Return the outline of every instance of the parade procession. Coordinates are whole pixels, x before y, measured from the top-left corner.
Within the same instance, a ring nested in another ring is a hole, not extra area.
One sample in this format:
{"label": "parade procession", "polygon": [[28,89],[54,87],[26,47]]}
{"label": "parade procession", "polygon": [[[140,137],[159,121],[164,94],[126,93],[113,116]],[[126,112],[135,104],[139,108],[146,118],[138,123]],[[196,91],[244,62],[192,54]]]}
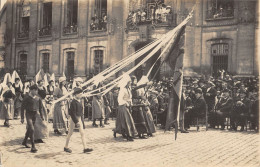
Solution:
{"label": "parade procession", "polygon": [[[247,2],[228,0],[208,0],[205,4],[196,0],[188,2],[165,0],[138,0],[120,1],[96,0],[83,2],[83,0],[61,0],[53,1],[24,0],[12,2],[1,0],[0,31],[3,17],[7,31],[4,37],[4,66],[0,72],[0,166],[91,166],[209,166],[215,165],[226,166],[235,166],[260,165],[258,160],[259,152],[255,150],[259,145],[259,73],[257,55],[256,29],[250,27],[258,17],[259,12],[256,6],[250,16],[250,11],[258,2]],[[243,153],[228,153],[231,149],[235,152],[240,150],[249,150]],[[30,23],[34,19],[40,19],[37,24]],[[34,26],[39,26],[35,34],[32,30]],[[57,28],[64,28],[59,36]],[[239,154],[240,158],[229,159]],[[158,155],[157,159],[154,164],[152,159]],[[18,38],[12,32],[17,30]],[[58,16],[61,21],[54,23]],[[18,19],[16,27],[12,24]],[[189,160],[189,151],[193,157]],[[88,10],[90,14],[82,14]],[[89,22],[89,27],[83,25]],[[86,162],[83,157],[89,157]],[[241,9],[240,15],[237,8]],[[8,19],[10,13],[12,19]]]}

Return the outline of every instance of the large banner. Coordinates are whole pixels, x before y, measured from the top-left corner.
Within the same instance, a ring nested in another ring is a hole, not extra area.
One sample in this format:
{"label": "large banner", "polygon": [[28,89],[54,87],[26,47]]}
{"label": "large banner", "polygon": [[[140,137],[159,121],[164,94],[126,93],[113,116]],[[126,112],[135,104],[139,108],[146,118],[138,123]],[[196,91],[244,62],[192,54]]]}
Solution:
{"label": "large banner", "polygon": [[170,67],[174,72],[173,77],[170,83],[169,94],[170,95],[168,109],[167,114],[166,125],[165,130],[170,130],[173,124],[175,127],[175,140],[177,137],[178,127],[180,108],[180,103],[182,92],[182,86],[183,76],[182,71],[183,67],[184,45],[184,40],[185,26],[183,26],[180,31],[179,31],[176,39],[173,44],[171,49],[166,58],[166,61]]}

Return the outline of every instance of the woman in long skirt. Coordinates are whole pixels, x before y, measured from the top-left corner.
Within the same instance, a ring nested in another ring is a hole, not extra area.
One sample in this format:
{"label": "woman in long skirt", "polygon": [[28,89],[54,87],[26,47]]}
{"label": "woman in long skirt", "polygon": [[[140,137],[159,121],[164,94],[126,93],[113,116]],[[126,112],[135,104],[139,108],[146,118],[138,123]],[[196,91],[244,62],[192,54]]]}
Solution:
{"label": "woman in long skirt", "polygon": [[97,125],[95,121],[98,119],[99,121],[100,119],[100,127],[104,127],[103,122],[102,124],[102,119],[104,119],[105,113],[104,102],[102,97],[98,95],[96,96],[94,96],[92,102],[92,116],[93,122],[92,126],[96,127]]}
{"label": "woman in long skirt", "polygon": [[132,90],[132,99],[133,103],[132,108],[132,115],[138,134],[139,138],[142,139],[148,139],[143,134],[148,132],[144,116],[142,109],[143,111],[144,104],[142,102],[141,96],[138,96],[137,91],[139,89],[143,87],[142,85],[138,87],[136,86],[137,82],[137,80],[135,76],[131,76],[132,82],[132,86],[131,84]]}
{"label": "woman in long skirt", "polygon": [[[156,131],[154,123],[152,114],[149,107],[150,103],[149,104],[147,93],[146,93],[144,88],[140,88],[142,89],[138,89],[138,95],[142,97],[143,98],[143,102],[145,105],[145,107],[143,107],[144,116],[148,130],[148,136],[154,136],[151,134],[156,132]],[[148,82],[148,80],[147,76],[143,76],[137,84],[137,86],[143,85],[143,84]]]}
{"label": "woman in long skirt", "polygon": [[2,93],[2,98],[3,100],[1,112],[1,118],[5,120],[4,125],[4,126],[9,127],[10,125],[9,120],[12,120],[14,117],[14,104],[15,92],[14,88],[12,87],[12,83],[10,74],[8,73],[7,73],[4,78],[4,80],[3,84],[5,84]]}
{"label": "woman in long skirt", "polygon": [[43,143],[42,139],[48,138],[49,136],[49,132],[47,124],[48,124],[48,115],[46,107],[46,100],[45,102],[46,94],[46,90],[43,85],[44,84],[43,80],[39,80],[38,83],[38,96],[40,97],[39,104],[40,105],[42,105],[42,115],[44,119],[44,120],[41,119],[40,114],[41,113],[37,112],[36,117],[35,126],[34,124],[35,132],[34,136],[35,142],[39,143]]}
{"label": "woman in long skirt", "polygon": [[128,141],[133,141],[134,136],[138,133],[137,132],[131,113],[132,98],[132,94],[130,88],[131,82],[131,78],[128,76],[130,75],[125,75],[122,79],[119,86],[120,86],[120,88],[118,98],[118,102],[119,106],[118,109],[118,113],[116,123],[116,128],[114,132],[114,137],[115,135],[115,133],[124,134],[126,135]]}
{"label": "woman in long skirt", "polygon": [[[62,133],[58,130],[65,129],[66,133],[68,133],[68,129],[66,123],[67,125],[68,107],[68,103],[66,99],[55,104],[53,114],[53,125],[54,131],[55,133],[61,135]],[[66,78],[64,77],[60,77],[59,80],[59,87],[55,88],[54,93],[53,95],[55,100],[61,97],[66,94],[67,94],[67,90],[65,86],[66,82]]]}

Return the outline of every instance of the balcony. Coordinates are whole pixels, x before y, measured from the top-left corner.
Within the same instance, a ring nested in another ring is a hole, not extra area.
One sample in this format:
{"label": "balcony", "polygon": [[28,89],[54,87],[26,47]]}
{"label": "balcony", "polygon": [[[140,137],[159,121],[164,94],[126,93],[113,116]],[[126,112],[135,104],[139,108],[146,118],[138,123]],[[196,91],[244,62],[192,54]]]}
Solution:
{"label": "balcony", "polygon": [[233,8],[231,9],[221,9],[217,10],[215,9],[207,10],[206,16],[206,20],[217,20],[226,19],[230,19],[234,18],[234,10]]}
{"label": "balcony", "polygon": [[23,38],[28,38],[29,36],[29,28],[21,28],[23,29],[19,32],[18,33],[18,38],[22,39]]}
{"label": "balcony", "polygon": [[39,35],[40,37],[47,36],[51,36],[51,26],[46,26],[48,27],[44,27],[39,30]]}
{"label": "balcony", "polygon": [[126,25],[127,27],[126,32],[129,31],[136,31],[138,30],[138,26],[143,25],[150,25],[154,28],[159,27],[172,27],[176,26],[176,13],[175,15],[172,11],[172,9],[170,6],[157,8],[153,8],[150,6],[149,8],[145,9],[140,9],[130,12],[126,21]]}
{"label": "balcony", "polygon": [[29,36],[29,31],[25,31],[27,32],[19,32],[18,34],[18,38],[28,38]]}
{"label": "balcony", "polygon": [[90,25],[90,31],[93,32],[102,31],[106,31],[107,29],[107,20],[105,15],[103,18],[92,17],[91,19],[92,21]]}
{"label": "balcony", "polygon": [[78,32],[78,28],[77,25],[69,25],[63,28],[63,33],[66,34],[74,34]]}

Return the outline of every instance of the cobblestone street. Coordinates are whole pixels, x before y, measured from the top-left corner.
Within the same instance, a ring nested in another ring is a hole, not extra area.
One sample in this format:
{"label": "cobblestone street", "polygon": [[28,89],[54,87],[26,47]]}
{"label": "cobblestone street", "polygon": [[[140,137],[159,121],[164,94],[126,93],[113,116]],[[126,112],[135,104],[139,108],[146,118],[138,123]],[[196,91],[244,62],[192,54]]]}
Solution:
{"label": "cobblestone street", "polygon": [[24,148],[21,144],[25,133],[25,123],[23,126],[18,120],[14,120],[11,128],[6,128],[2,126],[3,122],[1,121],[0,133],[1,135],[1,151],[3,155],[2,160],[2,167],[8,167],[51,166],[103,166],[111,166],[115,167],[126,166],[253,166],[260,167],[259,156],[259,135],[254,132],[235,132],[215,130],[211,129],[207,132],[202,128],[200,132],[195,131],[195,127],[191,129],[190,133],[186,134],[178,133],[178,137],[175,142],[173,131],[164,133],[163,130],[158,129],[154,137],[145,140],[137,139],[133,142],[128,142],[118,135],[116,139],[113,136],[112,130],[114,126],[114,121],[110,121],[111,124],[103,128],[93,128],[90,121],[86,121],[87,128],[85,130],[88,146],[95,150],[87,155],[82,153],[83,148],[79,132],[75,132],[70,143],[70,147],[73,151],[72,154],[65,153],[63,149],[65,142],[66,136],[56,136],[53,132],[51,123],[49,124],[50,132],[50,137],[43,143],[36,145],[38,152],[34,154],[28,149]]}

